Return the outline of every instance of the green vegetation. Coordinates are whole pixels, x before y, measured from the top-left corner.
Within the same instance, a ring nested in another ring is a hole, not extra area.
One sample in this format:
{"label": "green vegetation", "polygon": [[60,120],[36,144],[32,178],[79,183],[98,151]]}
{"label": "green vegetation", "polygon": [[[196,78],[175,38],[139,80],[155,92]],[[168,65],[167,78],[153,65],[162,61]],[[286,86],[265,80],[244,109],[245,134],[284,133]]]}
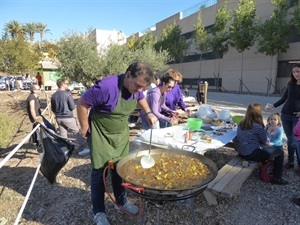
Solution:
{"label": "green vegetation", "polygon": [[230,41],[229,40],[230,45],[236,49],[240,53],[242,53],[241,58],[241,76],[240,80],[239,93],[243,93],[243,85],[244,87],[243,79],[243,59],[244,55],[243,54],[245,50],[249,50],[254,44],[256,39],[255,40],[256,34],[256,11],[255,4],[254,0],[239,0],[239,6],[234,10],[231,23],[229,27]]}
{"label": "green vegetation", "polygon": [[199,77],[198,75],[199,81],[201,78],[201,65],[202,57],[203,53],[206,53],[209,49],[210,48],[209,37],[208,31],[206,30],[202,20],[201,13],[202,12],[199,12],[196,25],[194,26],[195,28],[194,35],[194,39],[196,47],[197,50],[200,51],[200,62]]}
{"label": "green vegetation", "polygon": [[276,7],[272,14],[270,18],[265,21],[265,22],[258,26],[259,35],[258,40],[258,52],[263,53],[271,57],[270,74],[268,80],[267,94],[268,96],[272,85],[272,66],[273,58],[277,53],[282,52],[286,52],[289,46],[287,39],[290,31],[289,23],[287,19],[288,11],[288,6],[286,0],[275,0],[271,3]]}
{"label": "green vegetation", "polygon": [[182,31],[179,25],[176,25],[175,22],[174,23],[170,25],[166,25],[166,26],[163,30],[159,39],[154,46],[157,51],[165,50],[169,52],[170,57],[174,59],[174,63],[176,59],[180,61],[178,62],[182,62],[184,57],[189,49],[191,44],[190,41],[188,41],[181,35]]}
{"label": "green vegetation", "polygon": [[11,120],[8,116],[4,114],[0,114],[0,149],[2,148],[6,148],[7,146],[13,138],[13,136],[15,133],[16,127],[17,129],[18,124],[15,123],[15,121]]}

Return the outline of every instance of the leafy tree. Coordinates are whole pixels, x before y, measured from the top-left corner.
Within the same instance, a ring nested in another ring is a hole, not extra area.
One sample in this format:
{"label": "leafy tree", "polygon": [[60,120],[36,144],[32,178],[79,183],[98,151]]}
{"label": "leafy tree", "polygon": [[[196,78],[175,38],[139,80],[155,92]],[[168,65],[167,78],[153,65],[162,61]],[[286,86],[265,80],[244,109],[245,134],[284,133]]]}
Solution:
{"label": "leafy tree", "polygon": [[204,26],[201,16],[201,10],[198,15],[197,22],[195,26],[194,36],[195,46],[196,44],[196,49],[200,51],[200,65],[199,76],[199,80],[201,77],[201,67],[202,55],[208,51],[210,47],[209,42],[209,36],[207,31]]}
{"label": "leafy tree", "polygon": [[241,77],[240,81],[240,85],[239,92],[242,93],[243,91],[243,52],[250,49],[254,45],[255,41],[256,33],[256,22],[255,20],[256,12],[254,0],[239,0],[238,8],[234,10],[233,16],[232,18],[232,22],[229,28],[230,36],[230,45],[236,49],[240,53],[242,53]]}
{"label": "leafy tree", "polygon": [[133,52],[133,59],[134,61],[139,60],[147,63],[151,66],[154,71],[163,71],[167,69],[168,67],[167,63],[172,60],[172,59],[169,54],[168,51],[164,50],[156,51],[153,47],[149,45],[146,45],[142,48],[140,48]]}
{"label": "leafy tree", "polygon": [[23,27],[21,23],[15,20],[13,20],[5,24],[4,31],[5,33],[10,35],[12,37],[10,38],[15,38],[19,35],[24,33]]}
{"label": "leafy tree", "polygon": [[24,36],[23,35],[19,35],[19,36],[13,39],[5,40],[1,40],[0,63],[0,70],[6,71],[10,74],[15,74],[22,73],[28,70],[29,69],[35,69],[37,68],[39,64],[38,64],[40,57],[40,55],[34,51],[32,49],[31,45],[26,41]]}
{"label": "leafy tree", "polygon": [[57,44],[58,48],[57,57],[61,65],[60,69],[63,76],[64,77],[70,80],[80,82],[86,84],[93,81],[93,76],[99,75],[100,62],[97,50],[97,45],[87,36],[83,34],[79,34],[71,32],[59,40]]}
{"label": "leafy tree", "polygon": [[299,35],[300,35],[300,1],[297,1],[299,2],[295,5],[294,10],[291,14],[293,16],[291,20],[292,25],[294,25],[295,26],[297,30]]}
{"label": "leafy tree", "polygon": [[127,68],[129,63],[132,59],[133,58],[132,54],[133,50],[129,50],[131,49],[126,45],[119,45],[114,43],[109,46],[104,54],[101,54],[100,65],[101,65],[100,72],[100,73],[108,75],[117,74],[119,74],[125,72],[126,68]]}
{"label": "leafy tree", "polygon": [[155,45],[155,49],[158,51],[163,50],[167,50],[169,53],[170,57],[181,62],[183,61],[183,58],[188,50],[190,46],[190,42],[189,42],[182,36],[181,35],[181,30],[180,26],[175,24],[175,22],[171,25],[167,25],[163,30],[161,35],[159,39]]}
{"label": "leafy tree", "polygon": [[55,59],[57,58],[57,54],[58,48],[57,44],[53,42],[43,41],[43,43],[38,47],[41,47],[41,51],[44,53],[48,53],[47,54],[50,59]]}
{"label": "leafy tree", "polygon": [[149,46],[154,47],[154,46],[157,41],[156,37],[155,37],[153,32],[150,30],[146,32],[139,40],[139,42],[137,48],[144,48],[145,46]]}
{"label": "leafy tree", "polygon": [[127,43],[128,48],[132,50],[136,49],[136,47],[137,47],[139,43],[139,39],[134,35],[131,37],[130,37]]}
{"label": "leafy tree", "polygon": [[286,52],[289,46],[287,39],[287,37],[290,31],[289,21],[286,19],[288,12],[288,6],[286,0],[273,0],[272,3],[275,7],[274,11],[268,20],[258,26],[259,35],[258,40],[258,46],[257,48],[258,52],[263,53],[271,57],[271,68],[269,78],[268,80],[267,95],[269,95],[272,83],[272,65],[273,57],[280,52]]}
{"label": "leafy tree", "polygon": [[129,64],[130,64],[134,61],[142,61],[147,63],[156,71],[164,71],[167,67],[167,63],[170,59],[168,52],[164,50],[157,52],[154,48],[149,45],[145,45],[143,48],[139,48],[133,51],[128,48],[128,46],[124,45],[121,46],[116,44],[112,44],[107,50],[107,52],[101,56],[101,73],[108,75],[124,73]]}
{"label": "leafy tree", "polygon": [[225,0],[223,6],[217,10],[214,26],[212,27],[210,41],[210,45],[213,52],[215,56],[219,59],[218,62],[218,69],[217,82],[219,82],[220,66],[220,58],[222,58],[224,54],[228,53],[229,47],[229,37],[228,26],[228,22],[230,19],[231,11],[227,9],[227,0]]}

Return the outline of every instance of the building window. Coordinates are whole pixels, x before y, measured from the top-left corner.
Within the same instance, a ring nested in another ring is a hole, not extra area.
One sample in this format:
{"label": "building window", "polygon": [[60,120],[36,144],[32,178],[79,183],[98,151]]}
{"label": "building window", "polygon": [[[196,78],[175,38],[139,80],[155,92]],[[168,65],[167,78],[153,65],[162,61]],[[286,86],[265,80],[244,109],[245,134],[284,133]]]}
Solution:
{"label": "building window", "polygon": [[300,58],[299,60],[289,61],[280,61],[278,62],[278,66],[277,77],[279,78],[290,77],[292,69],[292,68],[295,64],[299,64],[300,62]]}

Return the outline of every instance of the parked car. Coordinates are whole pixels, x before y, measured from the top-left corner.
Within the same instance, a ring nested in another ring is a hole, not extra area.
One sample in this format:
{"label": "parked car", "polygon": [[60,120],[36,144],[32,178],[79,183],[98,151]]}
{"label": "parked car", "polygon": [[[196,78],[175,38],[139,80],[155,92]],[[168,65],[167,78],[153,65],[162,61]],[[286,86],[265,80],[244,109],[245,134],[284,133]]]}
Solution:
{"label": "parked car", "polygon": [[68,90],[75,93],[80,93],[82,91],[86,90],[86,88],[82,83],[78,83],[74,81],[72,83],[68,85]]}
{"label": "parked car", "polygon": [[6,83],[6,89],[9,90],[14,90],[15,88],[15,80],[14,76],[11,75],[9,76],[4,77],[5,85]]}
{"label": "parked car", "polygon": [[36,83],[30,78],[26,78],[28,79],[23,79],[23,88],[21,89],[28,90],[29,90],[31,85]]}
{"label": "parked car", "polygon": [[5,90],[6,88],[6,86],[4,78],[0,78],[0,90]]}

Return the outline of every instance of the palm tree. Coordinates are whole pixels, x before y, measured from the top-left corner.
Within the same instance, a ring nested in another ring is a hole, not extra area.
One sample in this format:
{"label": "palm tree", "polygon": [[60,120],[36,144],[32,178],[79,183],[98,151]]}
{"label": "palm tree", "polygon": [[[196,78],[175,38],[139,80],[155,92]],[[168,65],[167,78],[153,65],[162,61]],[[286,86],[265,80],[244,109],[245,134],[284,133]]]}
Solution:
{"label": "palm tree", "polygon": [[46,26],[48,25],[38,22],[40,23],[36,23],[36,28],[38,33],[39,31],[40,35],[40,42],[44,41],[43,40],[43,38],[44,34],[49,33],[51,34],[50,29],[47,29]]}
{"label": "palm tree", "polygon": [[34,40],[34,35],[36,31],[37,33],[36,23],[26,23],[23,27],[25,33],[27,33],[29,37],[29,40],[33,42]]}
{"label": "palm tree", "polygon": [[4,29],[5,33],[10,34],[11,38],[16,38],[18,35],[23,34],[24,34],[23,25],[22,27],[21,23],[15,20],[13,20],[9,22],[5,24],[5,25]]}

